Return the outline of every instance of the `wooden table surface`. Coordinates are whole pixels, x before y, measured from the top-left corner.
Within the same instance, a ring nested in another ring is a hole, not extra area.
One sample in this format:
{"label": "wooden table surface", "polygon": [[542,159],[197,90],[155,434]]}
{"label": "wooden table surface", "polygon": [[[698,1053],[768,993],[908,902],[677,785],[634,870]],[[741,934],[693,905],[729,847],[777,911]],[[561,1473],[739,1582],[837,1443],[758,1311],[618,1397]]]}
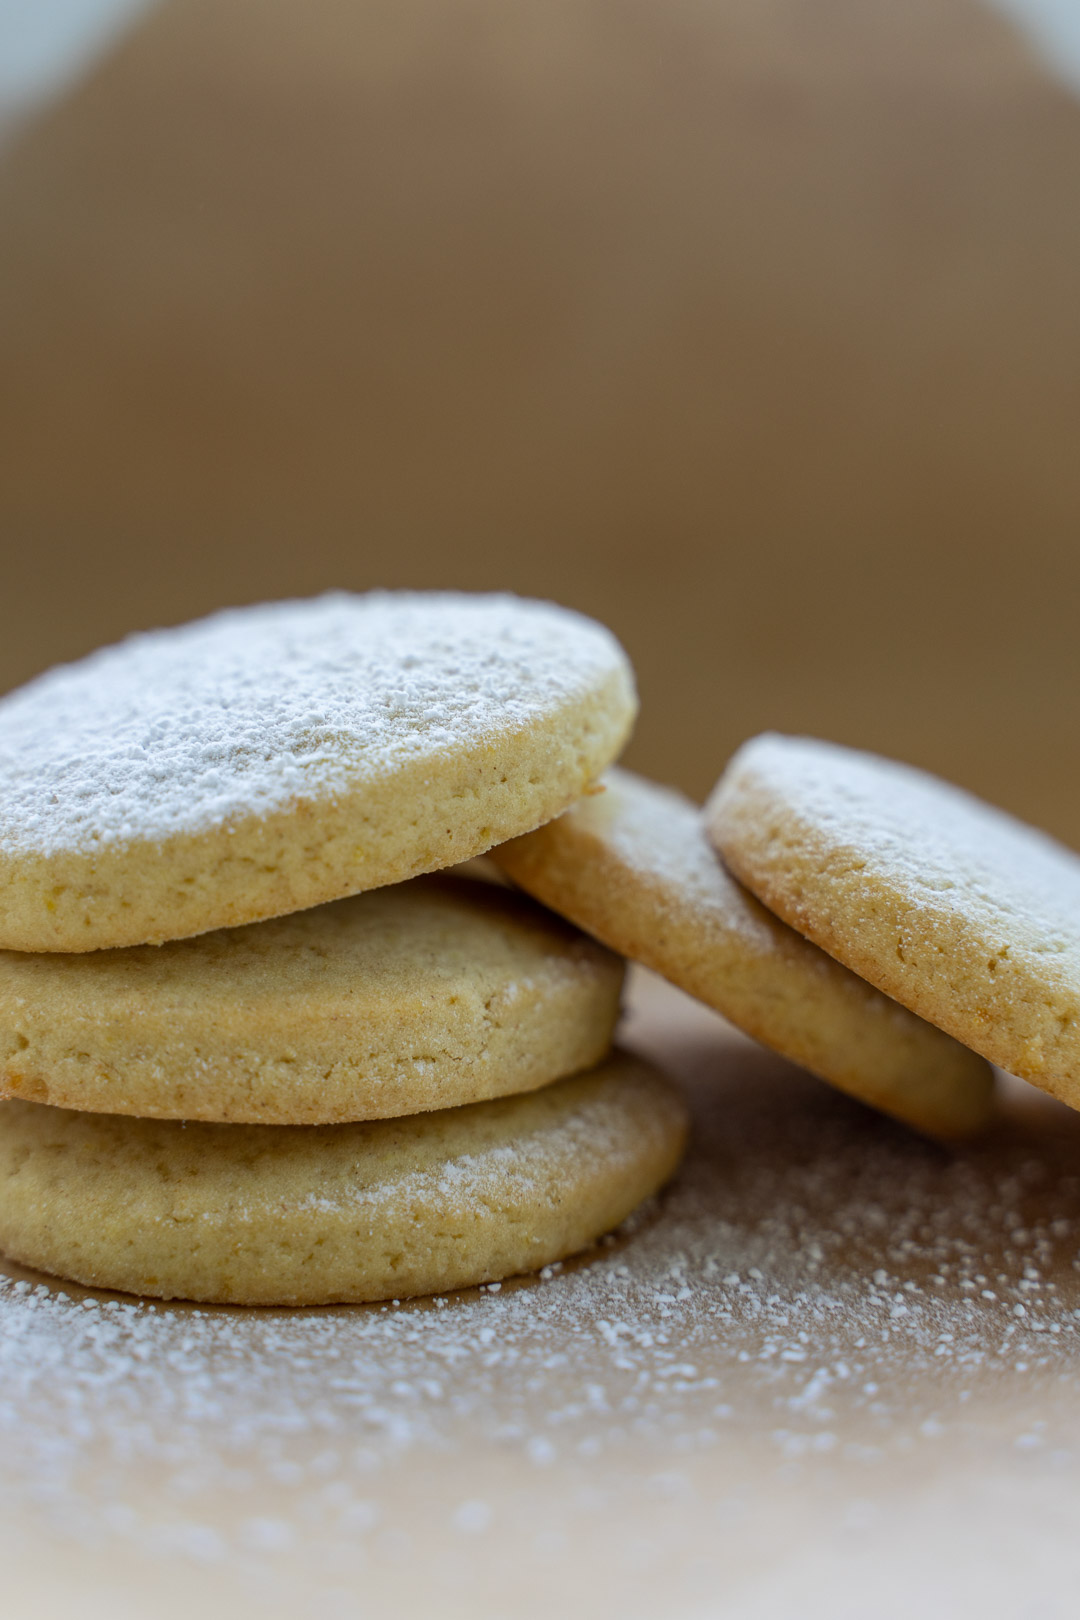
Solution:
{"label": "wooden table surface", "polygon": [[624,1039],[663,1062],[688,1086],[697,1121],[686,1167],[636,1229],[549,1277],[394,1307],[284,1313],[144,1305],[53,1283],[12,1268],[0,1298],[0,1541],[11,1614],[137,1616],[191,1614],[492,1617],[829,1616],[831,1620],[970,1614],[1052,1620],[1072,1614],[1078,1565],[1073,1506],[1080,1477],[1080,1118],[1012,1082],[1000,1125],[983,1141],[949,1152],[885,1121],[757,1049],[677,992],[641,973],[634,985]]}

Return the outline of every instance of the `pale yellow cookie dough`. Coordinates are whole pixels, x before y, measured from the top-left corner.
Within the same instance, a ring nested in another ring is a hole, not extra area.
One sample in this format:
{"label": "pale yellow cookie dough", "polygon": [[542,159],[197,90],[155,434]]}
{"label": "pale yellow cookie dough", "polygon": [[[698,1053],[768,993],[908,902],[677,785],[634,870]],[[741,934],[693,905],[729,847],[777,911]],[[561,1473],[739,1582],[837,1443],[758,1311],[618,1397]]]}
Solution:
{"label": "pale yellow cookie dough", "polygon": [[532,1270],[580,1250],[621,1221],[670,1176],[678,1161],[686,1133],[685,1107],[671,1084],[641,1061],[618,1053],[600,1068],[530,1094],[398,1120],[318,1127],[191,1124],[92,1115],[23,1102],[0,1103],[0,1250],[19,1262],[80,1283],[159,1297],[254,1305],[298,1305],[364,1301],[445,1291]]}
{"label": "pale yellow cookie dough", "polygon": [[765,735],[738,751],[713,794],[708,813],[711,836],[733,870],[770,908],[853,970],[1002,1067],[1080,1108],[1080,857],[1047,836],[935,777],[892,761],[811,739]]}
{"label": "pale yellow cookie dough", "polygon": [[632,672],[621,647],[602,626],[554,605],[495,595],[373,593],[366,596],[337,595],[226,612],[184,627],[141,635],[47,674],[0,701],[0,947],[30,951],[81,951],[179,938],[287,913],[459,863],[560,813],[620,753],[637,711]]}
{"label": "pale yellow cookie dough", "polygon": [[0,1094],[101,1113],[269,1124],[313,1124],[399,1116],[529,1090],[596,1064],[608,1051],[619,1008],[623,964],[618,958],[530,901],[501,888],[464,877],[431,875],[281,918],[162,945],[71,955],[0,952]]}
{"label": "pale yellow cookie dough", "polygon": [[847,1092],[924,1131],[941,1136],[961,1135],[986,1123],[992,1100],[992,1073],[974,1054],[883,996],[787,928],[730,877],[708,843],[699,810],[684,797],[623,770],[611,770],[604,779],[605,790],[586,798],[556,821],[495,851],[494,858],[522,887],[618,951],[651,968],[718,1011],[755,1038]]}

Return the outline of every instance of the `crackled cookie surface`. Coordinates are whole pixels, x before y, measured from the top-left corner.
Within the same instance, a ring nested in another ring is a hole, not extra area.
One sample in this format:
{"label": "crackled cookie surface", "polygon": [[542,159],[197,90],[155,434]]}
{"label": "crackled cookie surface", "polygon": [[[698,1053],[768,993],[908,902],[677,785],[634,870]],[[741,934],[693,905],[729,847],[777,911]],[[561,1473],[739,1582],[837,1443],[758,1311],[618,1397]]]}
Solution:
{"label": "crackled cookie surface", "polygon": [[403,1119],[320,1127],[190,1124],[95,1115],[18,1101],[0,1104],[0,1248],[12,1259],[81,1283],[147,1295],[222,1303],[301,1305],[397,1298],[477,1284],[531,1270],[575,1252],[618,1224],[672,1174],[683,1147],[686,1108],[670,1083],[644,1062],[618,1053],[599,1068],[526,1095]]}
{"label": "crackled cookie surface", "polygon": [[436,874],[277,919],[170,943],[72,955],[0,952],[0,1094],[80,1109],[151,1117],[299,1124],[391,1117],[525,1091],[594,1065],[607,1053],[618,1012],[623,966],[618,958],[526,898],[468,878]]}
{"label": "crackled cookie surface", "polygon": [[999,1065],[1080,1107],[1080,858],[1044,834],[931,775],[885,759],[810,739],[765,735],[749,742],[734,756],[707,809],[711,835],[736,875],[787,922],[872,983]]}
{"label": "crackled cookie surface", "polygon": [[78,951],[167,940],[278,915],[452,865],[557,815],[613,760],[626,740],[637,708],[631,669],[617,641],[600,625],[553,605],[494,595],[375,593],[363,596],[338,595],[229,611],[181,628],[142,634],[47,674],[0,701],[0,947],[30,951]]}
{"label": "crackled cookie surface", "polygon": [[945,1136],[971,1131],[987,1121],[992,1097],[992,1073],[979,1058],[871,987],[783,924],[730,877],[708,843],[700,811],[683,796],[617,768],[604,777],[604,791],[588,796],[557,820],[494,851],[496,860],[525,889],[618,951],[650,967],[723,1014],[748,1033],[846,1091],[923,1130]]}

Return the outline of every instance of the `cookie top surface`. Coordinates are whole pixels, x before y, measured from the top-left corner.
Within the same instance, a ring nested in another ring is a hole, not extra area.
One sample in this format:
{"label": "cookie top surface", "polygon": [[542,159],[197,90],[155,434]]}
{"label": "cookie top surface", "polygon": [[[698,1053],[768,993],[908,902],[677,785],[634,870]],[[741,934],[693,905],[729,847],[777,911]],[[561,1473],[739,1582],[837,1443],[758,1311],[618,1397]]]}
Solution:
{"label": "cookie top surface", "polygon": [[991,1106],[992,1075],[981,1059],[876,991],[783,924],[730,877],[708,843],[700,811],[683,796],[617,768],[603,778],[605,791],[588,796],[557,820],[494,851],[494,857],[522,887],[617,950],[653,969],[718,1011],[755,1038],[841,1088],[920,1129],[943,1136],[962,1134],[985,1123]]}
{"label": "cookie top surface", "polygon": [[611,953],[521,895],[470,878],[443,875],[420,878],[277,919],[165,944],[70,955],[0,952],[0,1094],[79,1109],[148,1117],[300,1124],[392,1117],[530,1089],[597,1063],[608,1050],[618,1013],[624,964]]}
{"label": "cookie top surface", "polygon": [[619,752],[637,707],[629,662],[603,627],[554,605],[495,595],[372,593],[233,609],[181,628],[144,633],[42,676],[0,701],[0,947],[76,950],[173,938],[274,915],[456,863],[559,812]]}
{"label": "cookie top surface", "polygon": [[154,1295],[246,1304],[308,1304],[399,1297],[480,1283],[538,1267],[581,1248],[618,1223],[671,1174],[686,1136],[686,1108],[670,1083],[643,1061],[617,1053],[599,1068],[526,1095],[397,1120],[308,1128],[177,1123],[94,1115],[22,1102],[0,1103],[0,1246],[10,1257],[83,1283]]}
{"label": "cookie top surface", "polygon": [[929,774],[885,759],[815,740],[767,735],[748,742],[733,758],[708,807],[709,832],[732,869],[771,908],[853,970],[999,1065],[1080,1107],[1080,858],[1042,833]]}

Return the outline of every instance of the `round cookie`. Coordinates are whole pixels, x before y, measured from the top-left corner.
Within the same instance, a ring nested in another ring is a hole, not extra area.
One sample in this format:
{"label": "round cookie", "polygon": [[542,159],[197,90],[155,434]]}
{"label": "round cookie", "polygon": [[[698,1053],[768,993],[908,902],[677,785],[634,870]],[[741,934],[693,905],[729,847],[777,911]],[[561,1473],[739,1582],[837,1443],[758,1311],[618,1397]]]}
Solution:
{"label": "round cookie", "polygon": [[637,711],[631,668],[615,638],[594,622],[549,604],[496,595],[373,593],[235,609],[180,628],[140,635],[45,675],[0,701],[0,949],[78,951],[174,939],[283,914],[463,861],[562,812],[621,750]]}
{"label": "round cookie", "polygon": [[1080,1107],[1080,858],[1043,834],[929,774],[877,757],[815,740],[766,735],[750,741],[735,755],[709,802],[709,833],[734,872],[773,910],[851,969],[1005,1069]]}
{"label": "round cookie", "polygon": [[605,790],[587,797],[556,821],[493,852],[495,860],[525,889],[615,949],[648,966],[715,1009],[756,1039],[849,1093],[930,1134],[953,1137],[985,1124],[992,1101],[992,1073],[976,1056],[871,988],[789,929],[730,878],[708,844],[699,810],[681,795],[617,768],[604,777]]}
{"label": "round cookie", "polygon": [[581,1249],[618,1223],[667,1179],[677,1164],[686,1132],[685,1107],[671,1085],[646,1063],[618,1054],[598,1069],[522,1096],[404,1119],[321,1127],[194,1124],[91,1115],[22,1102],[0,1103],[0,1249],[16,1261],[89,1285],[167,1298],[254,1305],[332,1304],[441,1292],[535,1269]]}
{"label": "round cookie", "polygon": [[489,883],[449,875],[420,878],[281,918],[168,943],[67,956],[0,951],[0,1094],[77,1109],[150,1117],[298,1125],[393,1117],[529,1090],[596,1064],[608,1051],[618,1012],[624,965],[619,959],[526,899]]}

